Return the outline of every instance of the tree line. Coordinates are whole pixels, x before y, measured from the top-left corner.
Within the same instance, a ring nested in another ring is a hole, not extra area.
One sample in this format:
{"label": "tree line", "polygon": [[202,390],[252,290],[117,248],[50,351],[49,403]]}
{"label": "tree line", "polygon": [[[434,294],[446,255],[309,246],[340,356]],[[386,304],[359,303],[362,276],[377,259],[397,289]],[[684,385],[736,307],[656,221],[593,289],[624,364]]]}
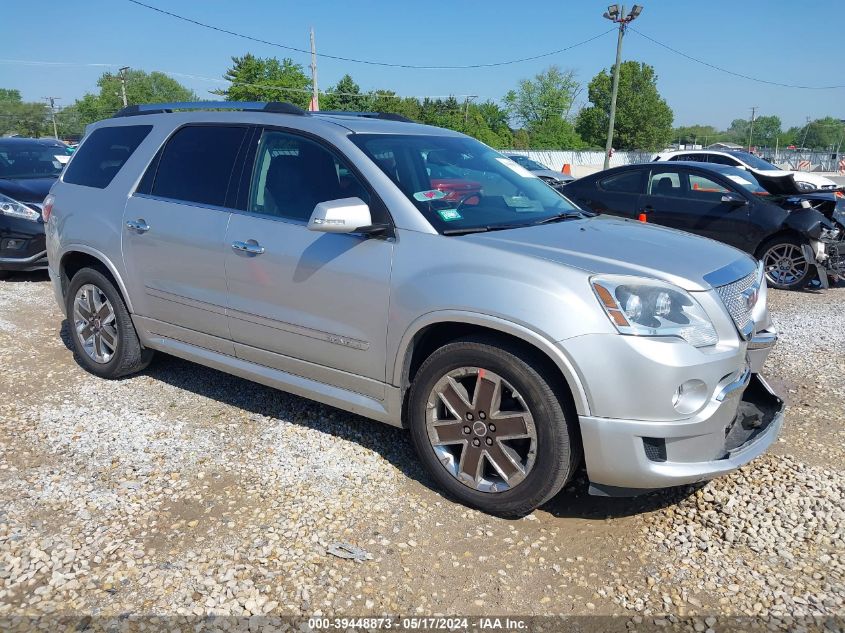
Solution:
{"label": "tree line", "polygon": [[[533,76],[524,78],[498,102],[470,97],[427,98],[405,97],[388,88],[363,91],[349,73],[320,94],[320,110],[378,111],[399,114],[419,122],[464,132],[495,148],[587,150],[604,148],[609,117],[612,68],[601,70],[584,88],[574,70],[552,66]],[[721,132],[710,126],[672,127],[674,113],[657,90],[657,76],[653,67],[642,62],[628,61],[621,63],[614,141],[615,150],[661,150],[673,142],[696,143],[747,139],[749,121],[735,120],[729,129]],[[311,96],[311,80],[302,66],[290,59],[262,58],[248,53],[234,58],[223,76],[228,86],[211,93],[231,101],[286,101],[307,109]],[[67,138],[79,137],[87,124],[111,116],[122,107],[121,77],[108,71],[99,78],[96,92],[87,93],[55,114],[60,136]],[[14,133],[29,136],[52,135],[51,113],[44,102],[24,102],[16,89],[0,89],[0,135]],[[128,104],[199,100],[195,93],[168,75],[156,71],[130,70],[124,76]],[[778,116],[756,118],[753,138],[764,144],[779,135],[793,143],[798,138],[805,147],[826,147],[839,130],[826,119],[810,125],[806,133],[798,127],[782,133]]]}

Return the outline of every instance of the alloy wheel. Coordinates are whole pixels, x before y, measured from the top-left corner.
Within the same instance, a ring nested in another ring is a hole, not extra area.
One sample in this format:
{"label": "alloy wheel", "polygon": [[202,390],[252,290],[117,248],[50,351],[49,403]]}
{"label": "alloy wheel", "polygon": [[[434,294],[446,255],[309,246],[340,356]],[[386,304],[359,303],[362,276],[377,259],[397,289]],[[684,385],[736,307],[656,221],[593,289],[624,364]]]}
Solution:
{"label": "alloy wheel", "polygon": [[442,466],[461,483],[477,491],[493,493],[507,491],[522,482],[532,469],[536,457],[537,437],[533,416],[518,391],[501,376],[491,371],[475,367],[461,367],[446,374],[434,385],[428,397],[426,411],[426,427],[431,445]]}
{"label": "alloy wheel", "polygon": [[766,277],[769,282],[783,286],[789,286],[796,283],[803,278],[809,265],[800,247],[794,244],[786,243],[772,245],[765,253],[763,259]]}
{"label": "alloy wheel", "polygon": [[116,326],[116,318],[113,306],[101,289],[92,284],[84,284],[78,290],[74,299],[73,310],[74,328],[81,347],[88,356],[96,362],[102,364],[108,363],[115,354],[118,343],[118,334]]}

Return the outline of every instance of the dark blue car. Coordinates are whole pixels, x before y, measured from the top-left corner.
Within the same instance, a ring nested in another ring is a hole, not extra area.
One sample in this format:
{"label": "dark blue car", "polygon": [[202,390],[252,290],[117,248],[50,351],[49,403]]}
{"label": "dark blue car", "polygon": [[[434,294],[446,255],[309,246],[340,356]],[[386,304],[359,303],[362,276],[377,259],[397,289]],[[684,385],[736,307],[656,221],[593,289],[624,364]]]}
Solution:
{"label": "dark blue car", "polygon": [[41,212],[41,205],[49,190],[58,177],[73,150],[63,143],[54,139],[13,138],[0,138],[0,278],[7,276],[12,271],[26,271],[46,268],[47,263],[44,228]]}

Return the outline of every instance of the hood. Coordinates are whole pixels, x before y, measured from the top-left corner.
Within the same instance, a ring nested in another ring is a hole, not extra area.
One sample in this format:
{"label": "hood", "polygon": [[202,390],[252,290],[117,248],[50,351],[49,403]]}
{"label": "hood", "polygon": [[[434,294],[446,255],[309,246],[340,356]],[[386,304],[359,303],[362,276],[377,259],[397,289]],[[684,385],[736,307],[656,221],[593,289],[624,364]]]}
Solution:
{"label": "hood", "polygon": [[827,187],[836,187],[836,183],[824,177],[804,172],[794,172],[778,170],[749,170],[758,181],[763,188],[773,195],[793,195],[807,193],[798,187],[797,181],[808,183],[818,188]]}
{"label": "hood", "polygon": [[523,228],[467,235],[461,238],[491,247],[527,256],[545,259],[597,274],[624,274],[655,278],[667,281],[690,291],[700,291],[737,280],[753,271],[756,265],[752,258],[739,250],[716,241],[675,230],[609,216],[602,215],[581,220],[572,220]]}
{"label": "hood", "polygon": [[51,187],[56,181],[57,177],[50,177],[47,178],[0,179],[0,193],[21,202],[30,203],[36,203],[41,204],[48,193]]}
{"label": "hood", "polygon": [[568,181],[573,180],[573,177],[569,175],[549,169],[543,170],[530,170],[533,175],[544,178],[550,178],[561,181]]}

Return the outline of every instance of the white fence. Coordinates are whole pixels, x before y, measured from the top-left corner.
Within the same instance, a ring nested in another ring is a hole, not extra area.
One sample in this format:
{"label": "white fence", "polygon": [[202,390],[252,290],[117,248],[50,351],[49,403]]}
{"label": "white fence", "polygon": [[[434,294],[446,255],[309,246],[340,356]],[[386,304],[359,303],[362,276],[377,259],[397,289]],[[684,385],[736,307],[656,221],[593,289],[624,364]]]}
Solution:
{"label": "white fence", "polygon": [[[604,153],[600,151],[515,150],[500,150],[506,154],[518,154],[526,156],[543,164],[556,171],[560,171],[565,163],[570,165],[574,176],[579,177],[592,173],[603,167]],[[828,152],[798,152],[781,150],[776,157],[774,150],[760,150],[757,155],[785,169],[826,172],[835,172],[839,170],[839,162],[845,155]],[[637,163],[650,162],[659,153],[655,152],[619,151],[613,154],[610,161],[611,167]],[[804,161],[810,162],[808,168]]]}

